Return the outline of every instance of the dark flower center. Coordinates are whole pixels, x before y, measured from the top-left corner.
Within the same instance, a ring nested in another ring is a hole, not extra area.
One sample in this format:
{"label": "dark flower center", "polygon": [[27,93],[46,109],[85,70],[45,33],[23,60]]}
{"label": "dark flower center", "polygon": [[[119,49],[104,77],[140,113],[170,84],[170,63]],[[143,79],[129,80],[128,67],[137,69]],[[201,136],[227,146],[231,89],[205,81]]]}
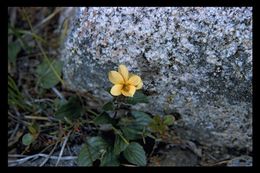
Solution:
{"label": "dark flower center", "polygon": [[124,84],[122,89],[127,92],[131,89],[130,88],[129,85]]}

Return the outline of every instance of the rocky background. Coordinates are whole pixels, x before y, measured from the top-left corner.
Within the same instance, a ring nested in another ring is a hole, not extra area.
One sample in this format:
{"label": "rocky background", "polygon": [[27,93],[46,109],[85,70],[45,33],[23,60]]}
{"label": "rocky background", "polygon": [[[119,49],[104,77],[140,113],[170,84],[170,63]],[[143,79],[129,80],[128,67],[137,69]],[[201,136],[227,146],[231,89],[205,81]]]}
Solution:
{"label": "rocky background", "polygon": [[[197,151],[194,146],[203,148],[202,153],[217,160],[231,159],[235,157],[243,158],[242,164],[252,165],[252,141],[252,8],[210,8],[202,7],[192,8],[188,7],[182,8],[131,8],[85,7],[83,8],[74,8],[74,14],[69,18],[72,22],[69,34],[63,46],[61,58],[64,62],[63,77],[68,88],[77,91],[86,92],[104,101],[110,100],[111,96],[106,91],[111,85],[107,77],[109,70],[115,70],[119,64],[124,64],[134,73],[140,75],[144,83],[143,91],[150,98],[150,103],[141,105],[135,109],[142,109],[153,114],[174,114],[177,120],[173,130],[182,140],[192,141],[193,153]],[[173,146],[173,156],[182,151]],[[240,165],[240,162],[235,160],[230,165]],[[185,158],[194,158],[186,154]],[[194,162],[187,161],[187,165]]]}

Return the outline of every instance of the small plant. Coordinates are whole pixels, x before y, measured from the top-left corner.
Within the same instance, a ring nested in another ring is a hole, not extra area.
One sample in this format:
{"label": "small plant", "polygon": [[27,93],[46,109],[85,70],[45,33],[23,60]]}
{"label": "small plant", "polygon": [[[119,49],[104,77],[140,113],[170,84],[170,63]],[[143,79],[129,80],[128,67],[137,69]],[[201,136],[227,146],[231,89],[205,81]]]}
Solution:
{"label": "small plant", "polygon": [[[30,14],[28,8],[14,8],[7,11],[11,15],[8,27],[8,130],[8,158],[8,166],[12,166],[21,165],[30,159],[34,161],[40,156],[47,156],[39,166],[43,166],[47,163],[49,159],[57,159],[56,166],[58,166],[60,161],[65,154],[64,151],[77,144],[83,144],[77,159],[77,165],[83,166],[146,166],[153,156],[154,150],[159,142],[164,139],[167,135],[168,126],[172,124],[173,118],[169,116],[164,117],[158,116],[153,116],[145,112],[133,109],[132,105],[149,102],[148,97],[142,92],[143,82],[140,76],[130,73],[125,65],[119,65],[118,71],[109,71],[108,78],[113,85],[108,91],[114,98],[103,105],[102,109],[89,109],[88,99],[95,99],[85,94],[68,90],[62,78],[62,69],[63,63],[55,57],[59,57],[56,43],[63,43],[67,31],[68,19],[64,19],[63,25],[60,29],[60,34],[56,33],[55,22],[48,22],[59,18],[54,15],[58,15],[63,8],[57,8],[42,21],[32,20],[38,18],[34,13],[38,14],[38,10]],[[42,7],[43,17],[48,10]],[[16,18],[23,19],[17,23],[14,19]],[[59,155],[54,157],[54,154],[59,150]],[[46,26],[51,29],[42,29]],[[50,32],[55,29],[55,33]],[[74,156],[69,159],[75,159]]]}
{"label": "small plant", "polygon": [[114,84],[109,93],[114,96],[114,99],[104,105],[100,114],[93,119],[94,124],[99,127],[100,131],[99,135],[90,137],[86,141],[81,150],[78,159],[78,166],[93,166],[99,159],[100,163],[100,166],[118,166],[126,162],[139,166],[147,166],[147,155],[145,151],[144,146],[147,137],[157,140],[158,136],[165,134],[169,125],[171,125],[174,119],[172,117],[168,116],[162,119],[158,115],[153,118],[148,114],[144,112],[131,109],[131,105],[142,103],[148,103],[148,98],[139,90],[143,87],[143,82],[139,76],[129,73],[125,65],[120,65],[118,71],[110,71],[108,75],[110,82]]}
{"label": "small plant", "polygon": [[40,130],[38,125],[34,123],[34,124],[28,126],[28,128],[29,132],[24,135],[22,139],[23,144],[25,145],[29,145],[35,141],[39,134]]}

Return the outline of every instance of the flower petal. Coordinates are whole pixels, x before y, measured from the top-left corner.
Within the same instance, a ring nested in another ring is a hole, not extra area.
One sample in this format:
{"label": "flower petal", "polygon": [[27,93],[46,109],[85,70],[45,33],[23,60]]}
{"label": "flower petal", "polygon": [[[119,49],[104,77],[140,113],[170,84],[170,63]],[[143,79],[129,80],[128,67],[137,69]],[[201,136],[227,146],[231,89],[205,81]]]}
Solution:
{"label": "flower petal", "polygon": [[141,78],[139,77],[140,76],[134,75],[130,77],[128,81],[128,84],[136,86],[141,82]]}
{"label": "flower petal", "polygon": [[135,75],[133,73],[129,73],[129,78],[133,76]]}
{"label": "flower petal", "polygon": [[111,83],[112,82],[114,84],[123,84],[124,82],[124,80],[121,74],[116,71],[110,71],[108,76]]}
{"label": "flower petal", "polygon": [[119,65],[118,72],[121,74],[125,81],[127,81],[129,77],[129,73],[127,67],[124,65]]}
{"label": "flower petal", "polygon": [[142,80],[136,87],[137,90],[142,88],[143,84]]}
{"label": "flower petal", "polygon": [[123,85],[119,84],[114,85],[111,89],[110,92],[113,96],[117,96],[121,95],[121,91],[123,87]]}
{"label": "flower petal", "polygon": [[121,91],[123,95],[129,97],[133,97],[134,93],[135,95],[136,87],[135,86],[131,86],[130,84],[129,89],[128,91],[122,90]]}

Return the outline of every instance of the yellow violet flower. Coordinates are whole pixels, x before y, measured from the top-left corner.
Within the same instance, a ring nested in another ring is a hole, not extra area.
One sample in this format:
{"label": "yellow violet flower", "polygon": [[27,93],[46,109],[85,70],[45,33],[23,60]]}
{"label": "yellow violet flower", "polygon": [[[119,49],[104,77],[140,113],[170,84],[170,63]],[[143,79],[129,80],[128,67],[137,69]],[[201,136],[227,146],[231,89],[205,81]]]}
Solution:
{"label": "yellow violet flower", "polygon": [[115,85],[111,88],[110,93],[114,96],[118,96],[122,94],[127,97],[133,97],[134,93],[135,95],[136,90],[141,89],[143,85],[143,83],[140,77],[136,75],[130,73],[125,65],[119,65],[118,72],[116,71],[110,71],[108,75],[110,82],[114,84]]}

